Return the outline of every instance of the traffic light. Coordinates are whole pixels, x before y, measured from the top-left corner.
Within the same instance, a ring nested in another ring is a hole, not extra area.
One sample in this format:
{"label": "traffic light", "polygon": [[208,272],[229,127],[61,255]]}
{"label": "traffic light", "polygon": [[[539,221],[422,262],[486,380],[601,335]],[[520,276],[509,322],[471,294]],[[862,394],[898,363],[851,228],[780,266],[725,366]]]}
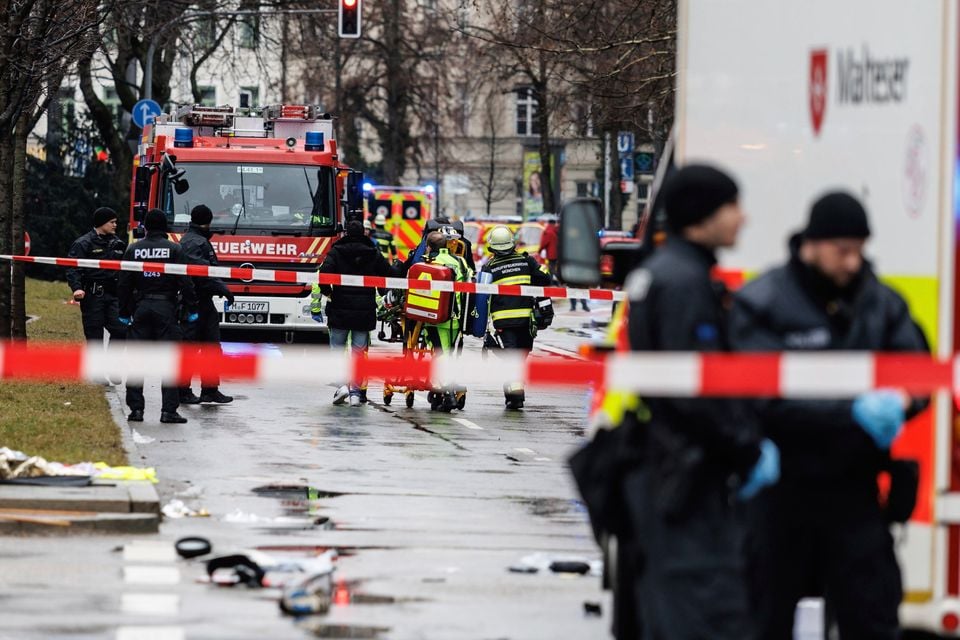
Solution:
{"label": "traffic light", "polygon": [[338,0],[338,33],[340,38],[359,38],[361,33],[361,10],[362,0]]}

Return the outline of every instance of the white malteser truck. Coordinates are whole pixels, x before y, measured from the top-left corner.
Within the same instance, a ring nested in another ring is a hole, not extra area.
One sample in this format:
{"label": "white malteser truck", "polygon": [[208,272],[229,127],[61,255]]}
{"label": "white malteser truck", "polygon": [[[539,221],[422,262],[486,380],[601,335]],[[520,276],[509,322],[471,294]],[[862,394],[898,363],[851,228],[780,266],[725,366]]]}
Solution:
{"label": "white malteser truck", "polygon": [[[882,278],[905,296],[937,354],[946,357],[957,352],[960,285],[957,235],[960,191],[958,74],[960,70],[960,2],[944,0],[809,0],[801,3],[778,0],[679,0],[677,108],[672,153],[677,164],[703,159],[727,168],[737,176],[749,222],[736,249],[723,255],[723,266],[734,279],[751,276],[785,260],[787,236],[804,225],[812,200],[830,188],[846,188],[866,202],[874,233],[867,250]],[[936,398],[932,408],[910,424],[895,445],[894,454],[919,460],[922,466],[919,501],[912,520],[897,535],[905,595],[901,611],[903,626],[960,637],[960,415],[952,397],[945,393]]]}

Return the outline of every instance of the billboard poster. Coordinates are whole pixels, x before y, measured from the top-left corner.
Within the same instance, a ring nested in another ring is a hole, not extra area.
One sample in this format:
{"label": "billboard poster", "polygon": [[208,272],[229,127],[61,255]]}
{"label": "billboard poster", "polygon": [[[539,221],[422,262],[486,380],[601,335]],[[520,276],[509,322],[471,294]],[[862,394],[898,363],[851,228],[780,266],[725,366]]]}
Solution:
{"label": "billboard poster", "polygon": [[[544,213],[543,200],[543,192],[546,182],[542,169],[539,151],[534,149],[526,149],[523,154],[522,183],[523,192],[522,199],[522,211],[524,219],[536,218]],[[562,150],[556,149],[551,152],[551,162],[553,174],[553,182],[557,203],[561,200],[560,182],[559,178],[562,174],[562,164],[565,158]]]}

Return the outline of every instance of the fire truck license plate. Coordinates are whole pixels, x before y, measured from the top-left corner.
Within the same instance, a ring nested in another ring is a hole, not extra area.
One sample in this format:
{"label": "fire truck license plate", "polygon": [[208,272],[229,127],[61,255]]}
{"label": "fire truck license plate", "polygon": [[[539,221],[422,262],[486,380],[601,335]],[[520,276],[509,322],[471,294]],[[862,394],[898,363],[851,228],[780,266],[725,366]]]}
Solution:
{"label": "fire truck license plate", "polygon": [[224,312],[262,313],[265,314],[269,313],[269,302],[263,301],[236,301],[232,304],[225,302],[224,305]]}

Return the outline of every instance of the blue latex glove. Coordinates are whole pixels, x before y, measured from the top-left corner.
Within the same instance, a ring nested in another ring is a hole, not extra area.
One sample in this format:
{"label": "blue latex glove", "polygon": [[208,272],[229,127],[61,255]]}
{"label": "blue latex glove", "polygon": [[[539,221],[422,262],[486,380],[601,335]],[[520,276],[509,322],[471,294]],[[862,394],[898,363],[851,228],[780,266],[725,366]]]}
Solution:
{"label": "blue latex glove", "polygon": [[322,323],[324,320],[322,314],[312,314],[312,319],[318,323]]}
{"label": "blue latex glove", "polygon": [[777,483],[780,477],[780,452],[775,443],[768,439],[763,439],[760,443],[760,456],[751,471],[746,481],[739,489],[738,496],[740,500],[749,500],[759,493],[763,489]]}
{"label": "blue latex glove", "polygon": [[132,323],[132,318],[130,317],[119,317],[118,319],[120,323],[126,326],[130,326]]}
{"label": "blue latex glove", "polygon": [[188,315],[186,319],[188,323],[194,323],[198,320],[199,316],[198,312],[193,312],[189,314]]}
{"label": "blue latex glove", "polygon": [[878,448],[883,449],[888,449],[902,428],[906,418],[901,394],[895,391],[882,389],[864,393],[857,397],[853,403],[852,414],[855,422],[871,436]]}

